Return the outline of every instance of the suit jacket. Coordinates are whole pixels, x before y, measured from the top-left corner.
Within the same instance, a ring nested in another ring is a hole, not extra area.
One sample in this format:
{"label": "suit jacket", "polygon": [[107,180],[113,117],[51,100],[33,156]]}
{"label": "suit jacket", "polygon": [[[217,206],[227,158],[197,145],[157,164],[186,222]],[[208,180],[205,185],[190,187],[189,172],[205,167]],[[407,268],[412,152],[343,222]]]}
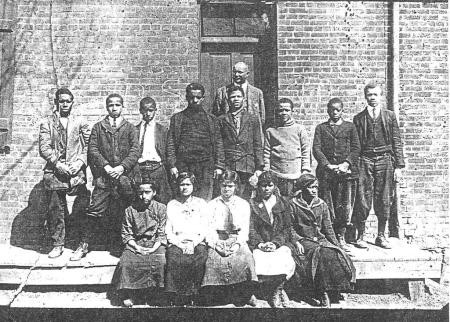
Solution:
{"label": "suit jacket", "polygon": [[[166,156],[167,134],[167,128],[161,124],[157,122],[155,124],[155,131],[154,136],[155,144],[155,148],[162,161],[163,164],[167,163],[166,162]],[[140,134],[140,130],[142,123],[142,121],[136,125],[137,134],[139,140]]]}
{"label": "suit jacket", "polygon": [[312,152],[318,163],[316,171],[317,177],[321,178],[326,174],[327,170],[326,166],[330,164],[336,165],[346,161],[350,164],[350,170],[352,171],[351,178],[358,178],[358,160],[360,153],[360,144],[358,134],[355,126],[353,123],[345,121],[337,127],[335,132],[328,121],[318,125],[315,130]]}
{"label": "suit jacket", "polygon": [[[90,129],[88,125],[82,117],[75,117],[71,114],[68,118],[67,130],[66,163],[69,164],[77,160],[81,160],[86,167],[87,164],[87,152],[90,133]],[[59,115],[55,113],[44,120],[40,123],[39,142],[39,150],[40,156],[46,160],[47,162],[44,168],[44,172],[53,172],[54,166],[61,155],[61,149],[58,145],[59,138],[59,134],[58,130],[59,126]]]}
{"label": "suit jacket", "polygon": [[[167,139],[166,157],[169,168],[175,167],[179,145],[180,138],[182,130],[181,126],[185,115],[182,111],[173,115],[170,119],[170,124]],[[225,169],[224,158],[223,142],[221,135],[219,121],[214,115],[207,113],[207,117],[213,154],[211,158],[215,168]]]}
{"label": "suit jacket", "polygon": [[[384,136],[386,141],[392,148],[392,152],[394,159],[394,168],[404,168],[405,166],[403,154],[403,148],[398,125],[396,118],[395,113],[389,110],[382,108],[380,112]],[[365,147],[367,143],[367,118],[370,117],[368,113],[366,109],[354,116],[353,123],[355,124],[359,137],[361,149],[361,153],[363,152]]]}
{"label": "suit jacket", "polygon": [[[264,125],[265,119],[265,109],[263,92],[259,89],[249,84],[248,84],[247,88],[247,92],[245,96],[244,103],[244,107],[252,114],[256,114],[260,116],[261,123]],[[216,93],[212,109],[212,114],[218,116],[222,114],[226,114],[229,110],[228,100],[227,93],[227,88],[231,85],[227,85],[219,88]]]}
{"label": "suit jacket", "polygon": [[261,135],[261,124],[259,118],[255,115],[250,114],[244,109],[241,121],[240,130],[238,134],[231,115],[232,114],[227,113],[218,117],[219,120],[225,155],[225,161],[226,165],[229,169],[248,173],[252,173],[256,170],[262,170],[264,165],[263,162],[263,149]]}
{"label": "suit jacket", "polygon": [[272,241],[278,248],[284,245],[293,248],[290,242],[292,233],[291,228],[291,210],[288,201],[281,196],[277,196],[277,201],[272,210],[274,221],[271,225],[269,215],[263,202],[253,197],[250,201],[251,213],[250,222],[249,245],[252,250],[256,248],[259,243]]}
{"label": "suit jacket", "polygon": [[97,186],[97,179],[101,177],[108,178],[103,168],[108,164],[113,167],[121,165],[125,168],[124,174],[129,177],[132,177],[137,161],[141,154],[141,148],[139,142],[139,138],[135,126],[124,119],[115,131],[110,124],[107,116],[101,121],[95,124],[92,131],[88,148],[88,163],[91,168],[95,183]]}

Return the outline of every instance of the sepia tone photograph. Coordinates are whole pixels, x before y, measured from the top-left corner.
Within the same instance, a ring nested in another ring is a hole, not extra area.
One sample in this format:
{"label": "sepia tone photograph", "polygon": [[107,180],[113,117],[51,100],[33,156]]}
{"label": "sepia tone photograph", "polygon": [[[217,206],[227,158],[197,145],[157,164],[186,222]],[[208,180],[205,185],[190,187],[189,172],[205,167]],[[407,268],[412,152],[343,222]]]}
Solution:
{"label": "sepia tone photograph", "polygon": [[449,137],[448,2],[444,0],[371,0],[365,1],[295,0],[0,0],[0,321],[449,321]]}

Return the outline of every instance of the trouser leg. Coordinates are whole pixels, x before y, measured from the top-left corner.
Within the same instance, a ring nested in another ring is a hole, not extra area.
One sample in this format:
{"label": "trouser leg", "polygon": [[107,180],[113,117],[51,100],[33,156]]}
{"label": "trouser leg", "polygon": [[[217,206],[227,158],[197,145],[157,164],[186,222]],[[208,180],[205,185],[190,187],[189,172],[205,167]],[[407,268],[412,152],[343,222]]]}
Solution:
{"label": "trouser leg", "polygon": [[360,157],[360,167],[359,169],[360,173],[357,190],[354,210],[352,218],[352,222],[355,226],[358,231],[358,237],[362,236],[365,230],[365,223],[369,215],[371,208],[373,199],[374,189],[374,161],[364,157]]}
{"label": "trouser leg", "polygon": [[384,237],[386,224],[389,218],[390,214],[390,209],[392,204],[394,171],[391,157],[387,155],[382,158],[376,162],[375,166],[374,181],[374,210],[376,215],[378,219],[378,237]]}
{"label": "trouser leg", "polygon": [[94,236],[95,231],[98,227],[101,221],[98,219],[104,217],[108,210],[110,205],[111,191],[107,188],[94,187],[90,204],[87,211],[86,215],[85,224],[81,239],[85,243],[89,243]]}
{"label": "trouser leg", "polygon": [[399,227],[398,208],[398,204],[396,183],[394,181],[393,188],[393,196],[392,203],[390,209],[390,214],[388,222],[389,236],[390,237],[400,238],[399,237]]}
{"label": "trouser leg", "polygon": [[246,200],[250,200],[252,192],[252,188],[249,182],[249,178],[254,174],[239,171],[238,173],[240,180],[239,189],[239,193],[238,195],[242,198]]}
{"label": "trouser leg", "polygon": [[49,206],[47,216],[47,220],[49,232],[54,246],[63,246],[65,241],[65,216],[67,212],[66,201],[66,193],[63,189],[58,191],[47,191]]}

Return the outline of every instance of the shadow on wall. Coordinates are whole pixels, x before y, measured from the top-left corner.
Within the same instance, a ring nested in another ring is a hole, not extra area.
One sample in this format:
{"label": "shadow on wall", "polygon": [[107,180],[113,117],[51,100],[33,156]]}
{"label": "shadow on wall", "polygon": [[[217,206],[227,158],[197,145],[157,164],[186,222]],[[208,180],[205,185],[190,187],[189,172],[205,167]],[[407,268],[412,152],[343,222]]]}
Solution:
{"label": "shadow on wall", "polygon": [[[43,181],[41,181],[33,187],[29,196],[27,207],[20,212],[13,220],[11,229],[10,244],[13,246],[45,253],[49,252],[52,246],[46,226],[47,222],[48,198],[44,186]],[[74,200],[72,214],[66,217],[66,247],[73,248],[79,240],[78,233],[73,227],[79,227],[81,215],[80,214],[84,212],[81,208],[81,203],[78,198]]]}

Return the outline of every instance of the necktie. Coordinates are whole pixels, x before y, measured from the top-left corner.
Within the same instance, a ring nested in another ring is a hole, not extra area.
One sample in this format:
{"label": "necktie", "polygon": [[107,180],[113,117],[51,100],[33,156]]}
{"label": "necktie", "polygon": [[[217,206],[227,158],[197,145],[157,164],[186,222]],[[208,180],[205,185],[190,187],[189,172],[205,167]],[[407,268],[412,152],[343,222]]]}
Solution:
{"label": "necktie", "polygon": [[144,125],[142,136],[140,144],[141,146],[142,151],[143,149],[145,136],[148,124],[149,123],[145,122]]}
{"label": "necktie", "polygon": [[112,127],[115,129],[117,128],[116,119],[117,118],[113,118],[113,123]]}

